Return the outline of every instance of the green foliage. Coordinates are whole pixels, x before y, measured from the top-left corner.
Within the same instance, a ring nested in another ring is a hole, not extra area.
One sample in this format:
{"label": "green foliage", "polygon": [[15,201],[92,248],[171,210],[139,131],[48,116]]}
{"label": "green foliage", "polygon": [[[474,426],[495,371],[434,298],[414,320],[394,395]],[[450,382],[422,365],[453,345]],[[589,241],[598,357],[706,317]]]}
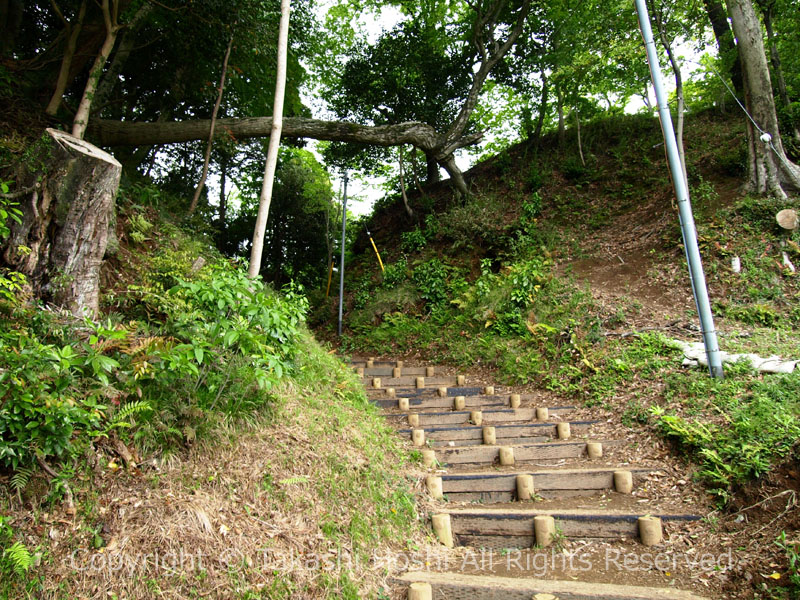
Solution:
{"label": "green foliage", "polygon": [[33,564],[34,560],[29,551],[24,544],[19,541],[12,541],[14,536],[14,532],[9,523],[8,517],[0,515],[0,572],[5,578],[14,575],[20,577],[24,576]]}
{"label": "green foliage", "polygon": [[795,540],[788,539],[785,531],[781,531],[774,544],[783,551],[786,557],[788,564],[788,582],[790,594],[797,594],[800,590],[800,540],[794,539]]}
{"label": "green foliage", "polygon": [[408,253],[418,252],[424,248],[428,241],[423,231],[418,227],[413,230],[401,233],[401,251]]}
{"label": "green foliage", "polygon": [[444,305],[448,298],[447,270],[444,264],[438,259],[434,258],[417,266],[413,272],[412,278],[417,287],[429,310],[433,310]]}
{"label": "green foliage", "polygon": [[677,438],[681,444],[701,465],[700,477],[722,500],[727,498],[731,486],[764,474],[777,461],[791,453],[800,433],[800,378],[796,375],[773,375],[767,380],[754,379],[745,365],[738,368],[728,367],[724,381],[699,376],[683,377],[673,376],[668,379],[668,399],[672,396],[683,397],[687,395],[695,402],[706,403],[696,407],[704,411],[708,410],[722,416],[710,421],[706,418],[693,418],[667,413],[658,408],[654,410],[659,426],[667,437]]}
{"label": "green foliage", "polygon": [[[2,268],[0,268],[0,298],[4,298],[12,302],[16,301],[16,293],[23,289],[26,282],[25,276],[20,273]],[[0,196],[0,243],[10,235],[10,229],[8,223],[9,219],[14,221],[19,224],[21,221],[22,212],[17,207],[18,204]],[[9,191],[9,186],[7,182],[0,180],[0,192],[7,195]]]}
{"label": "green foliage", "polygon": [[408,278],[408,263],[407,258],[403,257],[394,263],[386,264],[383,275],[381,285],[385,288],[390,288],[394,287]]}
{"label": "green foliage", "polygon": [[198,427],[209,427],[215,414],[237,418],[264,406],[270,398],[264,393],[289,373],[307,303],[299,288],[288,287],[279,296],[258,280],[249,279],[243,269],[220,263],[208,266],[192,280],[171,273],[175,285],[165,293],[140,290],[143,303],[159,306],[163,321],[156,335],[146,330],[157,326],[133,322],[127,326],[87,321],[83,323],[59,322],[55,316],[31,311],[0,328],[0,464],[21,472],[35,463],[35,457],[65,461],[79,454],[90,439],[107,435],[113,429],[131,429],[135,438],[146,445],[160,446],[196,436]]}

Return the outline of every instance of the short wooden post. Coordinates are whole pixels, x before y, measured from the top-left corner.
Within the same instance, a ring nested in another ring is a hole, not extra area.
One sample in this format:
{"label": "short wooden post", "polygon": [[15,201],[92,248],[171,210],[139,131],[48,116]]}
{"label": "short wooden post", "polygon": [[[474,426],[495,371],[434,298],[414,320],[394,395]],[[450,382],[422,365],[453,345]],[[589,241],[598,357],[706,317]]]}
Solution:
{"label": "short wooden post", "polygon": [[457,386],[460,387],[464,387],[466,384],[466,377],[463,375],[458,375],[457,378]]}
{"label": "short wooden post", "polygon": [[398,369],[402,369],[404,366],[404,361],[402,360],[397,360],[396,362],[396,366]]}
{"label": "short wooden post", "polygon": [[391,387],[386,389],[386,393],[387,397],[392,398],[396,397],[396,392],[395,388]]}
{"label": "short wooden post", "polygon": [[569,422],[561,422],[557,424],[557,431],[558,439],[565,440],[569,439],[571,436],[571,427]]}
{"label": "short wooden post", "polygon": [[532,499],[535,494],[533,476],[530,474],[517,474],[516,481],[517,499],[521,501],[527,501]]}
{"label": "short wooden post", "polygon": [[366,361],[366,367],[369,368],[373,368],[374,366],[374,359],[370,358]]}
{"label": "short wooden post", "polygon": [[395,378],[400,378],[402,375],[402,369],[397,367],[396,367],[392,369],[392,377]]}
{"label": "short wooden post", "polygon": [[481,426],[483,421],[482,415],[482,411],[470,411],[470,420],[473,424],[477,426]]}
{"label": "short wooden post", "polygon": [[453,409],[457,411],[464,410],[466,404],[466,400],[465,396],[456,396],[453,401]]}
{"label": "short wooden post", "polygon": [[515,463],[514,451],[512,447],[499,447],[499,458],[501,466],[513,466]]}
{"label": "short wooden post", "polygon": [[381,387],[381,378],[375,376],[372,380],[372,387],[375,389],[380,389]]}
{"label": "short wooden post", "polygon": [[410,402],[409,398],[399,398],[398,401],[398,407],[400,411],[404,411],[405,412],[409,410],[410,408]]}
{"label": "short wooden post", "polygon": [[420,376],[421,377],[416,377],[415,381],[415,385],[417,389],[421,389],[425,387],[425,378]]}
{"label": "short wooden post", "polygon": [[488,426],[483,428],[482,433],[484,445],[496,445],[496,431],[494,426]]}
{"label": "short wooden post", "polygon": [[613,477],[615,490],[620,493],[627,494],[631,494],[633,489],[633,481],[631,471],[621,470],[619,471],[615,471]]}
{"label": "short wooden post", "polygon": [[495,390],[494,386],[485,386],[483,390],[485,395],[493,396],[495,394]]}
{"label": "short wooden post", "polygon": [[427,366],[425,369],[425,376],[428,377],[434,377],[435,368],[432,366]]}
{"label": "short wooden post", "polygon": [[534,517],[534,536],[536,545],[543,548],[549,546],[552,542],[555,535],[555,522],[554,517],[547,515],[538,515]]}
{"label": "short wooden post", "polygon": [[440,500],[444,498],[443,490],[443,486],[442,479],[440,476],[430,475],[426,477],[426,487],[431,496],[435,499]]}
{"label": "short wooden post", "polygon": [[423,429],[412,429],[412,441],[415,446],[420,447],[425,445],[425,433]]}
{"label": "short wooden post", "polygon": [[448,388],[444,386],[441,386],[437,388],[437,390],[438,396],[443,398],[447,396],[448,392]]}
{"label": "short wooden post", "polygon": [[603,450],[602,443],[598,442],[587,442],[587,452],[588,458],[593,460],[597,459],[602,458],[603,454]]}
{"label": "short wooden post", "polygon": [[407,593],[407,600],[432,600],[432,587],[429,583],[423,582],[412,582],[408,588]]}
{"label": "short wooden post", "polygon": [[549,421],[549,409],[546,407],[536,407],[536,416],[537,420],[542,421]]}
{"label": "short wooden post", "polygon": [[364,377],[365,373],[365,369],[363,367],[359,367],[356,371],[358,376],[360,377]]}
{"label": "short wooden post", "polygon": [[519,394],[511,394],[509,399],[509,403],[510,407],[515,409],[520,407],[521,403],[521,395]]}
{"label": "short wooden post", "polygon": [[422,461],[424,467],[429,468],[433,468],[436,464],[436,456],[434,450],[427,449],[421,451]]}
{"label": "short wooden post", "polygon": [[432,524],[434,532],[438,540],[445,546],[450,548],[454,547],[454,541],[452,532],[451,519],[450,514],[436,514],[432,516]]}
{"label": "short wooden post", "polygon": [[652,546],[660,544],[663,539],[662,523],[660,518],[651,516],[643,516],[638,519],[638,526],[641,543],[646,546]]}
{"label": "short wooden post", "polygon": [[408,414],[407,420],[410,427],[414,428],[418,428],[419,426],[419,414],[413,413],[409,414]]}

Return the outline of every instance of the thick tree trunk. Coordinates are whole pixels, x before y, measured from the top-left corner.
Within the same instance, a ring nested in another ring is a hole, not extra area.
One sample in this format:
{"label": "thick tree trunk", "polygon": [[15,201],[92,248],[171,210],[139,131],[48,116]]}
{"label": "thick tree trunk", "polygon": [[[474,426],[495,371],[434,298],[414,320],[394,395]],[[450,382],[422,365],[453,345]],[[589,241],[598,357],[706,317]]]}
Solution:
{"label": "thick tree trunk", "polygon": [[[764,20],[764,25],[767,35],[768,46],[769,46],[770,59],[776,79],[777,87],[779,96],[784,107],[789,107],[791,103],[789,98],[785,79],[775,37],[772,21],[774,8],[774,0],[769,2],[761,2]],[[792,134],[796,141],[800,142],[800,129],[795,127]]]}
{"label": "thick tree trunk", "polygon": [[769,71],[761,31],[761,25],[750,0],[730,0],[728,4],[744,76],[746,106],[753,119],[765,134],[751,130],[749,145],[749,167],[750,179],[745,187],[750,193],[766,194],[786,198],[786,189],[800,189],[800,167],[790,162],[786,156],[779,131]]}
{"label": "thick tree trunk", "polygon": [[727,66],[735,91],[741,96],[744,94],[744,88],[741,63],[736,48],[726,12],[720,0],[704,0],[704,5],[713,29],[719,52]]}
{"label": "thick tree trunk", "polygon": [[426,180],[428,184],[437,183],[440,179],[440,168],[438,163],[433,155],[429,153],[426,153],[426,169],[427,171]]}
{"label": "thick tree trunk", "polygon": [[[43,169],[33,172],[26,170],[18,174],[17,182],[20,187],[37,185],[31,195],[19,203],[23,214],[22,224],[15,224],[3,252],[3,259],[10,267],[26,275],[35,295],[46,301],[65,308],[77,316],[96,315],[99,303],[99,274],[108,239],[122,166],[112,156],[84,141],[60,131],[48,129],[33,152],[35,157],[29,164],[41,165]],[[31,252],[20,252],[20,247],[27,247]]]}

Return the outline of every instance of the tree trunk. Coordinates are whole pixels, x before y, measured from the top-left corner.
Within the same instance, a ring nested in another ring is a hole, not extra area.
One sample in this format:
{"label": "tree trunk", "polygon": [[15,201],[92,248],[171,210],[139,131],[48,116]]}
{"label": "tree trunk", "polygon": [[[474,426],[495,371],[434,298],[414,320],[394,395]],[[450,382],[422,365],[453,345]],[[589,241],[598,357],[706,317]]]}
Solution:
{"label": "tree trunk", "polygon": [[227,213],[227,197],[226,193],[228,162],[227,156],[221,160],[220,167],[220,191],[218,215],[219,219],[219,233],[225,232]]}
{"label": "tree trunk", "polygon": [[406,190],[404,174],[403,155],[403,146],[398,147],[399,159],[399,179],[403,203],[408,216],[413,219],[414,213],[409,204]]}
{"label": "tree trunk", "polygon": [[12,52],[15,46],[17,36],[21,27],[24,7],[22,0],[2,0],[0,3],[0,31],[4,32],[0,44],[0,58],[3,58]]}
{"label": "tree trunk", "polygon": [[785,189],[800,189],[800,167],[790,162],[784,151],[778,125],[769,71],[761,33],[761,25],[750,0],[730,0],[728,4],[744,76],[746,108],[763,133],[754,131],[748,121],[750,133],[749,146],[749,168],[750,178],[746,185],[747,191],[760,194],[768,194],[783,198],[787,198]]}
{"label": "tree trunk", "polygon": [[683,174],[684,183],[688,191],[688,183],[683,135],[685,116],[685,105],[683,89],[682,73],[673,50],[671,42],[668,37],[663,15],[663,6],[655,4],[654,0],[649,0],[650,12],[654,15],[661,43],[667,55],[675,80],[677,105],[676,112],[677,119],[675,131],[676,135],[676,141]]}
{"label": "tree trunk", "polygon": [[[788,108],[791,104],[788,94],[786,83],[772,25],[772,20],[774,8],[774,0],[767,2],[760,2],[762,8],[764,20],[764,25],[767,35],[770,57],[776,80],[779,96],[784,107]],[[796,141],[800,142],[800,130],[796,126],[792,133]]]}
{"label": "tree trunk", "polygon": [[536,125],[533,134],[533,139],[536,147],[538,148],[541,138],[542,131],[548,108],[549,92],[549,84],[545,68],[543,62],[540,72],[542,80],[542,95]]}
{"label": "tree trunk", "polygon": [[[113,220],[114,202],[121,174],[121,165],[111,155],[84,141],[60,131],[48,129],[34,150],[34,159],[28,163],[40,165],[41,171],[21,171],[16,179],[19,186],[37,185],[29,198],[19,204],[23,212],[22,223],[14,225],[3,252],[3,260],[12,268],[25,274],[36,296],[68,310],[77,316],[96,316],[99,304],[99,272],[108,241],[110,224]],[[20,247],[27,247],[31,252],[20,252]]]}
{"label": "tree trunk", "polygon": [[92,104],[103,69],[114,47],[119,29],[116,18],[119,6],[119,0],[114,0],[113,12],[108,0],[103,0],[102,5],[104,20],[106,28],[106,36],[100,51],[93,64],[80,102],[73,121],[72,135],[83,140],[89,119]]}
{"label": "tree trunk", "polygon": [[440,168],[438,163],[432,154],[426,152],[426,163],[427,173],[426,180],[428,184],[437,183],[440,179]]}
{"label": "tree trunk", "polygon": [[260,198],[260,203],[253,236],[250,261],[248,272],[249,277],[254,278],[258,275],[261,267],[264,238],[268,219],[280,143],[286,77],[288,46],[288,36],[290,5],[289,0],[281,0],[281,15],[278,40],[276,84],[273,107],[272,126],[266,161],[264,178]]}
{"label": "tree trunk", "polygon": [[[58,14],[65,26],[65,31],[67,39],[55,88],[50,100],[44,112],[51,116],[55,116],[61,104],[64,93],[69,82],[69,76],[72,64],[72,60],[75,54],[78,38],[80,34],[85,16],[87,4],[86,0],[82,0],[75,23],[69,23],[59,11]],[[55,3],[53,7],[58,7]]]}
{"label": "tree trunk", "polygon": [[566,136],[563,100],[563,93],[560,84],[556,86],[557,103],[558,125],[558,143],[560,147],[564,145]]}
{"label": "tree trunk", "polygon": [[587,166],[586,165],[585,160],[582,148],[581,127],[580,122],[579,112],[576,108],[574,111],[576,123],[577,145],[578,145],[579,155],[583,167]]}
{"label": "tree trunk", "polygon": [[98,114],[110,101],[114,90],[120,78],[120,74],[133,50],[136,39],[136,31],[146,15],[152,10],[153,4],[144,3],[128,25],[127,25],[111,64],[98,84],[97,92],[92,103],[91,115]]}
{"label": "tree trunk", "polygon": [[720,0],[704,0],[704,5],[714,33],[720,55],[726,64],[734,89],[739,96],[743,96],[744,90],[741,62],[737,52],[732,33],[728,20],[728,16]]}
{"label": "tree trunk", "polygon": [[196,187],[188,212],[189,216],[193,214],[197,207],[199,199],[207,177],[217,117],[223,94],[227,72],[228,62],[232,47],[234,36],[231,35],[224,57],[219,87],[217,97],[212,112],[209,136],[206,147],[202,172],[201,177]]}

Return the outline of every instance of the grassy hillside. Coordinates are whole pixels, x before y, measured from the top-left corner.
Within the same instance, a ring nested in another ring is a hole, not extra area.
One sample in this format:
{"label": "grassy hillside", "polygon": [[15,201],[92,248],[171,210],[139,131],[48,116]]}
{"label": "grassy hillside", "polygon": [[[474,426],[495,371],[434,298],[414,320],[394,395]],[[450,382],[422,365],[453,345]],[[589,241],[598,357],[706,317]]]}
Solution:
{"label": "grassy hillside", "polygon": [[[435,187],[415,199],[416,221],[407,220],[397,203],[378,208],[370,226],[384,255],[385,273],[381,274],[369,249],[351,267],[343,349],[403,357],[419,356],[456,365],[483,368],[501,380],[601,408],[633,430],[643,426],[673,441],[727,515],[764,500],[748,517],[763,525],[747,550],[786,566],[779,579],[747,575],[757,590],[766,585],[767,597],[790,597],[800,589],[796,545],[798,522],[789,509],[800,488],[789,474],[797,472],[800,431],[800,374],[761,375],[744,363],[728,366],[724,381],[711,380],[703,368],[682,368],[682,353],[673,340],[700,341],[699,333],[658,121],[644,116],[608,118],[584,128],[582,162],[574,135],[562,146],[550,137],[538,149],[522,144],[474,168],[469,175],[474,195],[461,203]],[[800,359],[800,286],[795,272],[783,264],[783,254],[800,267],[800,234],[781,231],[774,214],[789,204],[738,195],[746,150],[741,119],[707,113],[688,117],[686,137],[689,178],[701,246],[722,350]],[[733,256],[741,259],[742,272],[730,269]]]}
{"label": "grassy hillside", "polygon": [[170,216],[170,197],[145,185],[128,185],[118,199],[117,246],[105,267],[102,320],[77,322],[66,314],[43,310],[12,293],[0,302],[3,318],[0,335],[0,598],[154,597],[165,595],[186,598],[220,595],[227,598],[378,597],[386,574],[369,563],[374,557],[423,539],[410,482],[401,473],[408,461],[371,405],[355,375],[311,336],[303,322],[307,304],[301,290],[288,288],[278,292],[248,279],[240,266],[222,258],[194,224],[180,225]]}

